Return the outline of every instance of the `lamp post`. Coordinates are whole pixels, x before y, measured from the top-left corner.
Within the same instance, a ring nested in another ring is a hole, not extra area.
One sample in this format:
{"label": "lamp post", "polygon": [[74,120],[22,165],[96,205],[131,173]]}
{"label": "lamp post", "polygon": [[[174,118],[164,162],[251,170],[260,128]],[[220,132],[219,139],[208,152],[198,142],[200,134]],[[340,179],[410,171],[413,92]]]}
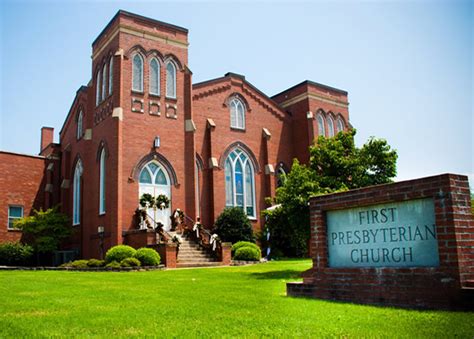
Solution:
{"label": "lamp post", "polygon": [[104,258],[104,227],[102,226],[98,226],[98,233],[100,241],[99,245],[100,247],[100,259],[103,260]]}

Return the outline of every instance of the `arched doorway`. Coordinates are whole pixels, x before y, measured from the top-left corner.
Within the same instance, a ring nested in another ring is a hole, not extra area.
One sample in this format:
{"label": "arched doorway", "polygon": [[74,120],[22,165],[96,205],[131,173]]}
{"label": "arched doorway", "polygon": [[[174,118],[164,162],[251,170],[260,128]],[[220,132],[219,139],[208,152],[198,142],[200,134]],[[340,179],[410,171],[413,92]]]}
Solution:
{"label": "arched doorway", "polygon": [[164,226],[164,231],[169,231],[171,226],[170,220],[171,210],[171,192],[170,179],[168,174],[164,167],[159,162],[152,160],[145,165],[142,169],[139,176],[139,199],[143,194],[147,193],[151,195],[155,198],[161,194],[162,194],[168,197],[170,201],[170,206],[166,209],[162,210],[158,209],[155,210],[151,208],[147,210],[148,215],[157,222],[161,222]]}

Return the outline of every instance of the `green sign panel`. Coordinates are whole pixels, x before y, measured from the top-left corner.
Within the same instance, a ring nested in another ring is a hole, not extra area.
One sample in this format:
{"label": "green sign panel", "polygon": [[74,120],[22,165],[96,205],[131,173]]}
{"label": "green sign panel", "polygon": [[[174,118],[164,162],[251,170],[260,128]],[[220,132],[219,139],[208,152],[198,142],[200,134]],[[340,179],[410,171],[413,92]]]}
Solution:
{"label": "green sign panel", "polygon": [[437,240],[434,209],[434,203],[432,199],[419,199],[402,202],[382,204],[327,212],[327,235],[329,263],[329,267],[432,267],[439,266],[438,244]]}

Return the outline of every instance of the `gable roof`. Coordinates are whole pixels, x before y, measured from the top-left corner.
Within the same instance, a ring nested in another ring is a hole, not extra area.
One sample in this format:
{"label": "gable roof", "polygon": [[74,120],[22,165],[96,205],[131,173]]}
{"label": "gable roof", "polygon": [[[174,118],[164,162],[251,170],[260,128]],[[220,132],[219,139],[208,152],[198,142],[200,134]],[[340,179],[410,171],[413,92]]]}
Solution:
{"label": "gable roof", "polygon": [[77,101],[80,94],[84,92],[86,95],[88,87],[82,85],[76,92],[76,94],[72,103],[69,110],[65,120],[59,133],[59,135],[61,135],[65,127],[67,122],[68,122],[70,117],[72,113],[72,109]]}

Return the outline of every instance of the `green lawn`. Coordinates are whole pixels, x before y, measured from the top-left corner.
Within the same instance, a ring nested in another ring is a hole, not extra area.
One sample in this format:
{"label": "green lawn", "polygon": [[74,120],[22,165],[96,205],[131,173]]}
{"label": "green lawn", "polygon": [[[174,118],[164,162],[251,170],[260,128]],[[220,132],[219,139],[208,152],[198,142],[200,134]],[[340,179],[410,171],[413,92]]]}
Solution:
{"label": "green lawn", "polygon": [[165,336],[294,336],[313,337],[317,336],[372,337],[461,337],[472,338],[474,334],[474,313],[430,311],[418,311],[366,306],[307,299],[285,297],[286,281],[295,281],[300,273],[310,267],[310,260],[273,262],[254,266],[122,273],[101,272],[27,271],[0,271],[0,337],[61,336],[142,336],[146,335]]}

